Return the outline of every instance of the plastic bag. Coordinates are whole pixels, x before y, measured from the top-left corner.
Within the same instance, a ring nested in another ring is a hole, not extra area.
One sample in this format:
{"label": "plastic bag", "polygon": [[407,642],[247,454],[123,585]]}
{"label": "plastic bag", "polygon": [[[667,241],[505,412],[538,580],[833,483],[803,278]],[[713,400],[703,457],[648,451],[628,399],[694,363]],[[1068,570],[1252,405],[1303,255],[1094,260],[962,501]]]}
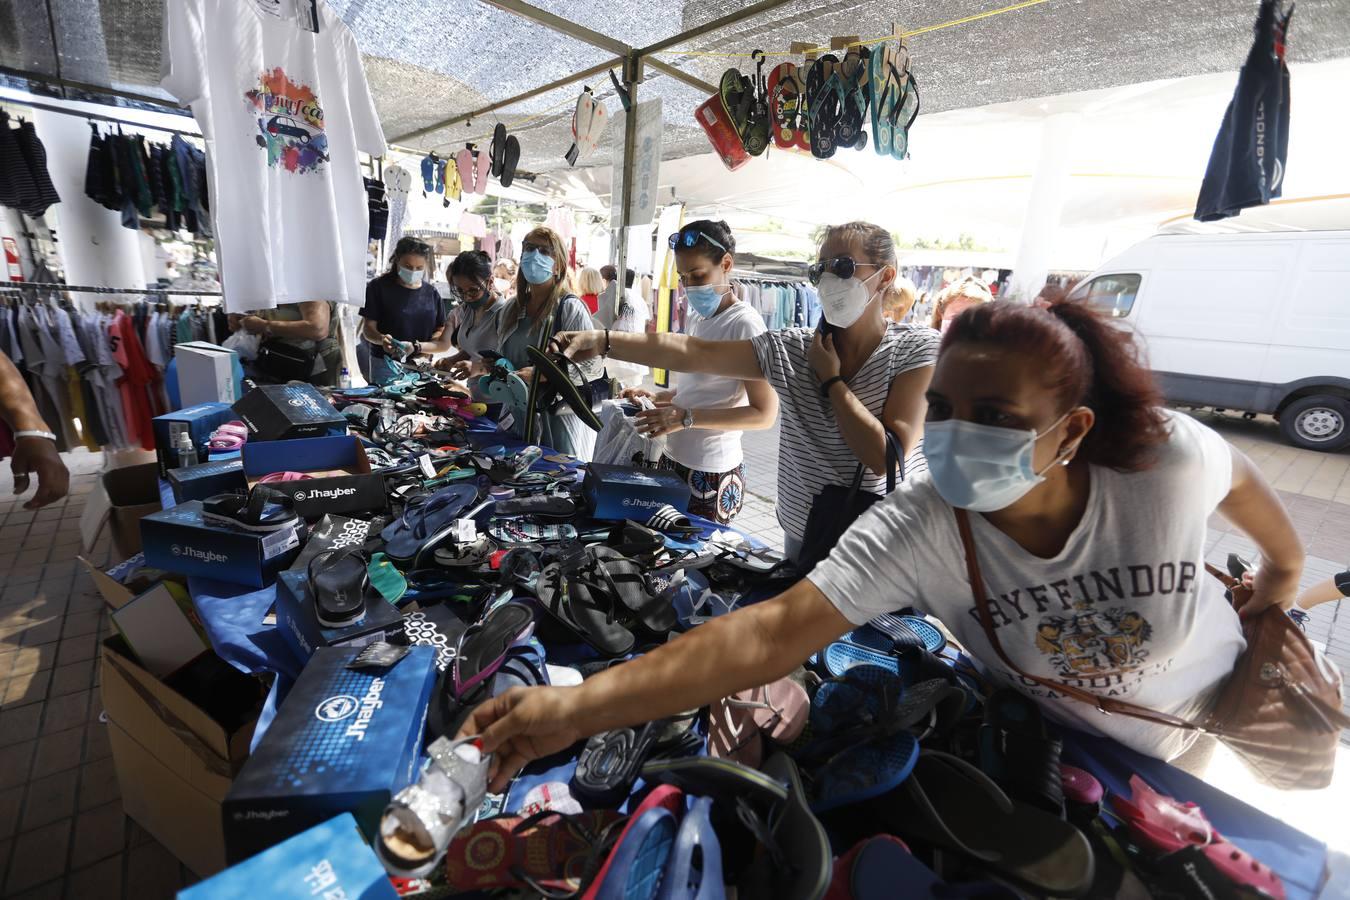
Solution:
{"label": "plastic bag", "polygon": [[[625,415],[621,401],[605,401],[600,415],[603,427],[597,436],[592,461],[605,464],[628,465],[655,465],[664,453],[667,442],[665,436],[653,439],[645,437],[637,430],[636,420]],[[646,408],[654,408],[650,402],[643,398],[639,402]]]}
{"label": "plastic bag", "polygon": [[230,350],[237,352],[242,360],[253,360],[257,357],[262,337],[240,328],[225,339],[222,346]]}

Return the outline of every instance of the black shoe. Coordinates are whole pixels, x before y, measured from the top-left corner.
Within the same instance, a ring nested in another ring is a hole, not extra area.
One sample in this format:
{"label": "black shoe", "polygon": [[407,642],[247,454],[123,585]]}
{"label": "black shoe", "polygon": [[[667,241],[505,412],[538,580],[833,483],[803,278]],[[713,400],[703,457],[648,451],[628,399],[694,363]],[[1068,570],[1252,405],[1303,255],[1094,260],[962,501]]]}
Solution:
{"label": "black shoe", "polygon": [[370,587],[367,569],[369,562],[364,553],[357,547],[346,547],[321,552],[312,559],[307,568],[309,587],[315,607],[316,618],[322,626],[333,628],[343,628],[363,621],[366,614],[366,594]]}

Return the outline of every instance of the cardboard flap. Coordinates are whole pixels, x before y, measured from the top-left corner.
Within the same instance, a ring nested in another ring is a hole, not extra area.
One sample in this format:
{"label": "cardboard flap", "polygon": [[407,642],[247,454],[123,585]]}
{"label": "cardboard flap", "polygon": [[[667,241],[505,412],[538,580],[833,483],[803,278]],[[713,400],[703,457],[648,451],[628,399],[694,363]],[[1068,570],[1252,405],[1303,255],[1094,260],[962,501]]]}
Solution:
{"label": "cardboard flap", "polygon": [[77,556],[107,604],[114,610],[118,610],[134,597],[134,593],[100,568],[96,566],[83,556]]}

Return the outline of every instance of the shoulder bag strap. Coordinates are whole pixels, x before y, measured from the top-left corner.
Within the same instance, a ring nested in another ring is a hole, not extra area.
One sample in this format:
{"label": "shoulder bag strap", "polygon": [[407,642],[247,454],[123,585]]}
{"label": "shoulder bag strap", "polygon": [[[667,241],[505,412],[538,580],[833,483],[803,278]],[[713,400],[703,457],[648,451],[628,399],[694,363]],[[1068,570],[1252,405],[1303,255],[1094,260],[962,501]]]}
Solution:
{"label": "shoulder bag strap", "polygon": [[[899,472],[899,480],[903,482],[905,475],[905,459],[899,440],[891,431],[883,426],[886,439],[886,493],[889,494],[894,491],[897,481],[897,467]],[[859,463],[856,469],[847,500],[847,506],[851,507],[854,499],[860,490],[865,473],[865,464]]]}
{"label": "shoulder bag strap", "polygon": [[989,607],[989,602],[980,571],[967,511],[960,508],[953,508],[963,546],[968,576],[979,621],[984,634],[995,654],[1014,673],[1036,684],[1095,707],[1104,714],[1121,714],[1163,725],[1189,730],[1206,731],[1204,727],[1188,720],[1108,697],[1099,696],[1081,688],[1027,673],[1009,658],[998,639]]}

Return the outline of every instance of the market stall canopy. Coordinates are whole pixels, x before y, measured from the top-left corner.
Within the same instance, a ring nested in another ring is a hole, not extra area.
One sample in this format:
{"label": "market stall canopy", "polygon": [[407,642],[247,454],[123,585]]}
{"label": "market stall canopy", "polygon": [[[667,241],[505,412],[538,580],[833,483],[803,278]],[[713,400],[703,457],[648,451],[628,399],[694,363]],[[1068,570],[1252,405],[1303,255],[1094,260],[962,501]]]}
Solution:
{"label": "market stall canopy", "polygon": [[[889,1],[793,0],[736,24],[669,45],[656,59],[702,81],[715,83],[727,66],[751,69],[750,51],[762,47],[775,63],[796,41],[827,42],[835,34],[871,38],[889,34],[894,21],[910,38],[925,114],[1236,69],[1250,47],[1253,0],[1189,0],[1185,2],[1062,0],[934,0],[910,12]],[[517,0],[492,5],[475,0],[329,0],[357,37],[387,138],[423,150],[450,150],[468,141],[485,142],[498,118],[519,135],[524,150],[519,168],[533,173],[567,168],[562,156],[571,142],[570,113],[581,82],[567,84],[466,123],[432,127],[587,70],[596,70],[589,80],[614,114],[620,108],[605,73],[616,52],[569,36],[497,6],[527,8]],[[0,72],[159,97],[161,0],[31,0],[0,5]],[[754,4],[733,0],[538,0],[534,8],[596,31],[628,47],[648,48]],[[1289,56],[1295,64],[1350,57],[1350,19],[1343,0],[1299,0]],[[650,67],[640,93],[664,99],[666,160],[706,153],[708,144],[692,115],[705,93]],[[607,139],[590,163],[605,166],[610,151]]]}

